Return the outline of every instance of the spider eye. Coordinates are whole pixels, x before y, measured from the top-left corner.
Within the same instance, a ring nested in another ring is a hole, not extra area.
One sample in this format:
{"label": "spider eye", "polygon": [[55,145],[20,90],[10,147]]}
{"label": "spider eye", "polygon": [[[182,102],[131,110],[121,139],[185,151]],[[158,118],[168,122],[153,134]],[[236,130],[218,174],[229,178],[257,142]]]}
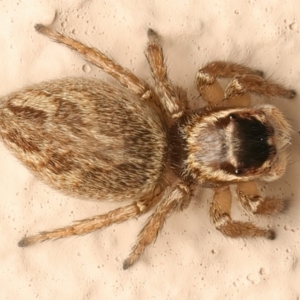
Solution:
{"label": "spider eye", "polygon": [[[276,151],[269,141],[271,136],[269,126],[261,122],[252,116],[251,118],[240,118],[234,122],[235,124],[234,140],[235,144],[234,149],[234,155],[237,161],[237,165],[242,166],[244,170],[247,169],[258,168],[264,164],[270,157],[274,151]],[[236,175],[238,173],[235,171]]]}
{"label": "spider eye", "polygon": [[238,175],[242,173],[241,169],[235,169],[235,174]]}
{"label": "spider eye", "polygon": [[229,118],[230,120],[234,120],[237,119],[237,115],[233,113],[231,114],[229,114]]}
{"label": "spider eye", "polygon": [[244,172],[244,170],[242,166],[238,168],[232,165],[231,163],[227,162],[223,162],[220,167],[223,170],[227,173],[230,174],[238,175],[242,175]]}

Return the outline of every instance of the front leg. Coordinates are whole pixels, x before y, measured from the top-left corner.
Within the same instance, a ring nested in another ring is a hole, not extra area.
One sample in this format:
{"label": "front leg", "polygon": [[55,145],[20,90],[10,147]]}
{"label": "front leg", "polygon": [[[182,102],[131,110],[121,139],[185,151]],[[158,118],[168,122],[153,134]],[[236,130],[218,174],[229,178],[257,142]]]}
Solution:
{"label": "front leg", "polygon": [[[216,61],[209,63],[197,72],[196,77],[196,85],[199,92],[202,98],[210,104],[215,105],[221,103],[225,97],[224,92],[217,78],[228,78],[243,74],[255,74],[261,76],[262,72],[252,69],[240,64],[233,63],[221,61]],[[246,106],[250,104],[250,98],[249,94],[238,97],[234,103],[229,103],[230,106]]]}
{"label": "front leg", "polygon": [[163,50],[159,42],[159,37],[156,32],[149,28],[148,33],[149,42],[145,52],[145,54],[151,69],[152,75],[155,81],[155,88],[161,102],[163,106],[166,111],[171,117],[175,119],[179,118],[183,114],[187,101],[186,96],[179,87],[174,87],[168,77],[167,70],[164,59]]}
{"label": "front leg", "polygon": [[[229,106],[247,106],[251,103],[249,93],[255,93],[260,95],[264,95],[268,97],[278,96],[286,98],[293,98],[296,94],[294,90],[290,90],[279,84],[277,84],[269,80],[262,78],[263,74],[261,71],[249,68],[241,64],[220,61],[216,61],[208,64],[198,71],[196,75],[196,82],[197,88],[203,99],[211,104],[216,104],[220,103],[224,100],[227,100]],[[233,78],[233,80],[229,83],[224,92],[217,80],[217,78]]]}
{"label": "front leg", "polygon": [[248,182],[242,182],[237,184],[237,193],[238,199],[241,204],[245,210],[249,212],[254,214],[271,215],[284,211],[286,207],[286,201],[281,199],[273,198],[264,198],[259,195],[257,187],[254,181]]}
{"label": "front leg", "polygon": [[229,187],[216,188],[210,208],[210,215],[212,222],[216,227],[220,231],[225,235],[234,238],[243,237],[241,238],[252,237],[265,237],[269,239],[275,239],[275,233],[271,230],[260,228],[256,226],[250,222],[245,222],[235,221],[231,219],[230,214],[231,205],[232,199],[231,193]]}
{"label": "front leg", "polygon": [[231,98],[243,95],[247,92],[255,93],[259,95],[263,95],[267,97],[275,97],[277,96],[289,99],[295,98],[296,92],[293,90],[287,89],[283,86],[275,83],[269,80],[265,80],[265,79],[259,76],[251,74],[244,75],[236,76],[228,85],[225,90],[225,98]]}

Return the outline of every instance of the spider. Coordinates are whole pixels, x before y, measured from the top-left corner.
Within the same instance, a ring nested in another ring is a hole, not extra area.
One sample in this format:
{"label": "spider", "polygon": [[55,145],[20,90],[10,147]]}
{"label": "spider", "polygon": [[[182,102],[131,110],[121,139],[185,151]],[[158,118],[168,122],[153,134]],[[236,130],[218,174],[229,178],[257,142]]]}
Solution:
{"label": "spider", "polygon": [[[267,104],[251,106],[249,92],[271,97],[276,96],[294,98],[295,92],[263,78],[261,72],[237,63],[218,61],[209,63],[196,73],[196,85],[201,97],[209,103],[205,107],[192,111],[187,108],[188,101],[185,91],[171,82],[168,76],[159,36],[153,29],[148,29],[148,43],[145,52],[155,84],[153,88],[98,50],[57,32],[46,26],[38,24],[34,27],[40,33],[80,53],[84,59],[98,67],[116,79],[121,84],[113,85],[99,80],[84,78],[64,78],[41,83],[23,89],[2,98],[0,125],[1,138],[12,153],[42,181],[60,191],[78,198],[128,202],[126,205],[106,213],[76,222],[69,226],[24,237],[19,243],[20,248],[39,242],[75,235],[83,235],[152,211],[145,225],[139,234],[130,254],[123,264],[123,268],[127,269],[135,263],[148,245],[153,243],[166,220],[172,213],[186,209],[191,201],[192,191],[197,187],[206,187],[214,190],[209,212],[212,222],[219,231],[228,237],[263,237],[274,240],[276,234],[272,230],[258,227],[252,223],[232,220],[230,216],[232,197],[229,187],[236,184],[237,199],[245,210],[254,214],[272,215],[285,209],[285,201],[273,198],[262,198],[253,180],[274,181],[284,174],[287,162],[287,147],[290,143],[290,128],[283,115],[276,107]],[[217,78],[228,78],[232,78],[224,92]]]}

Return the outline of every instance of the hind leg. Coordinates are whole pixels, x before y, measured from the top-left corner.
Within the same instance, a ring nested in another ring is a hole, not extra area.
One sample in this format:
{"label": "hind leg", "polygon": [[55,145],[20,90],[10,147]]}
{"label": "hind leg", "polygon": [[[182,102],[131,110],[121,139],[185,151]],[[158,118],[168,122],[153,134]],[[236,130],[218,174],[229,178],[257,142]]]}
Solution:
{"label": "hind leg", "polygon": [[113,60],[103,53],[97,49],[88,46],[82,43],[67,36],[65,36],[41,24],[36,24],[35,28],[38,32],[50,38],[56,42],[61,43],[73,50],[81,54],[85,60],[90,62],[104,71],[119,81],[125,87],[141,97],[141,98],[146,99],[150,98],[151,94],[150,89],[146,83],[142,80],[137,77],[129,70],[124,68],[118,64]]}
{"label": "hind leg", "polygon": [[84,235],[100,229],[103,229],[113,224],[120,223],[134,217],[137,217],[145,213],[149,210],[156,204],[160,197],[160,192],[156,195],[152,197],[154,198],[134,202],[128,205],[111,211],[105,214],[77,221],[74,224],[64,227],[49,231],[43,231],[38,234],[30,236],[25,237],[17,244],[21,247],[26,247],[32,245],[36,243],[41,242],[48,240],[53,240],[57,239],[64,238],[74,235]]}

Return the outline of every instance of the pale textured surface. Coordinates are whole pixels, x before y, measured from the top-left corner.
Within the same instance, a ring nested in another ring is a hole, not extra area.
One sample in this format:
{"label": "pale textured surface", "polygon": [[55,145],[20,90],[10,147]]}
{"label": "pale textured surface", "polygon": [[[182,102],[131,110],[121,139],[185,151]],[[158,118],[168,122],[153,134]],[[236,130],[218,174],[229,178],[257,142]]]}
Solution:
{"label": "pale textured surface", "polygon": [[[199,191],[188,209],[183,213],[171,216],[155,244],[148,249],[137,264],[127,271],[122,271],[122,262],[126,257],[145,219],[133,220],[87,236],[40,244],[26,249],[17,248],[17,242],[28,232],[33,233],[67,224],[74,220],[105,212],[117,205],[72,199],[55,192],[38,181],[0,144],[0,181],[1,189],[0,212],[0,299],[224,299],[300,299],[300,252],[299,129],[300,96],[293,100],[276,99],[272,102],[283,111],[294,128],[292,153],[286,176],[277,182],[262,186],[263,192],[290,200],[289,210],[283,215],[265,218],[251,218],[261,225],[269,225],[277,231],[276,241],[260,240],[233,240],[223,237],[209,222],[207,201],[211,191]],[[194,86],[194,77],[197,69],[207,62],[216,59],[230,59],[264,70],[267,76],[295,89],[300,94],[300,6],[298,0],[254,1],[133,1],[58,1],[34,0],[18,1],[2,0],[0,4],[0,54],[1,77],[0,96],[26,85],[44,80],[68,76],[90,76],[112,80],[93,66],[88,65],[78,55],[34,32],[34,23],[50,24],[57,12],[55,28],[98,48],[109,54],[119,62],[150,82],[149,70],[143,52],[146,42],[146,31],[149,26],[161,33],[170,71],[170,77],[189,91],[190,98],[196,103],[197,95]],[[248,216],[238,207],[233,206],[233,218],[248,220]]]}

